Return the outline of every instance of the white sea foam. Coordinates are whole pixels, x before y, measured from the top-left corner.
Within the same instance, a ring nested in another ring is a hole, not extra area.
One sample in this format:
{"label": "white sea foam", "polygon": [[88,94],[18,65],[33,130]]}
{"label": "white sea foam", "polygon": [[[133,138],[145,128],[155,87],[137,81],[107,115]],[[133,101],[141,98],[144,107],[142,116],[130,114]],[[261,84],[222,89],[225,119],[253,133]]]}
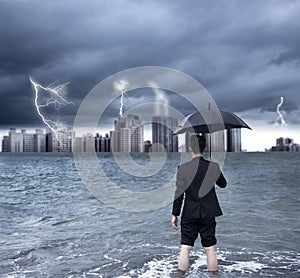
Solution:
{"label": "white sea foam", "polygon": [[206,256],[203,252],[197,251],[199,252],[191,252],[191,256],[196,256],[197,258],[190,266],[189,271],[193,272],[194,271],[198,270],[201,267],[206,266]]}
{"label": "white sea foam", "polygon": [[149,278],[154,277],[152,278],[159,277],[170,277],[171,273],[175,271],[176,271],[176,258],[172,257],[168,257],[161,260],[159,260],[155,259],[145,264],[142,270],[145,269],[145,272],[141,273],[138,273],[138,277],[141,278]]}
{"label": "white sea foam", "polygon": [[[227,250],[217,250],[219,262],[219,272],[234,272],[242,274],[251,274],[260,272],[266,269],[272,269],[275,267],[267,264],[268,262],[275,259],[277,263],[284,258],[285,263],[287,261],[284,255],[266,254],[254,252],[254,253],[244,251],[242,252],[238,251],[234,252]],[[132,270],[128,273],[117,278],[127,278],[132,277],[147,278],[156,277],[169,278],[172,274],[176,273],[177,267],[177,255],[173,255],[160,258],[155,258],[147,262],[139,269]],[[206,271],[206,256],[204,251],[191,251],[191,264],[188,271],[188,277],[195,277],[192,275],[199,275],[199,270]],[[244,261],[233,259],[237,256],[244,256],[247,255],[248,259]],[[288,266],[284,265],[278,266],[278,263],[275,270],[285,269]],[[292,263],[295,263],[294,259]]]}
{"label": "white sea foam", "polygon": [[222,268],[223,269],[226,271],[233,272],[231,271],[236,271],[240,272],[244,274],[248,273],[249,274],[260,271],[263,267],[267,267],[267,265],[253,261],[238,261],[230,265],[223,265]]}

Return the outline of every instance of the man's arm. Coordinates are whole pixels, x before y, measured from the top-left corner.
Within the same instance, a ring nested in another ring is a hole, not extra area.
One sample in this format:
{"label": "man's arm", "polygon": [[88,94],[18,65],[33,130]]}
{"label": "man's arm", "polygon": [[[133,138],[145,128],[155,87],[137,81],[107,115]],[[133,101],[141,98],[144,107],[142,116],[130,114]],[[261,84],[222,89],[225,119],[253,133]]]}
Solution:
{"label": "man's arm", "polygon": [[227,186],[227,182],[222,172],[220,171],[222,170],[219,170],[220,172],[219,178],[217,179],[216,183],[219,187],[224,188]]}
{"label": "man's arm", "polygon": [[171,224],[172,224],[173,228],[177,229],[178,217],[180,215],[182,203],[184,198],[184,192],[183,194],[179,196],[176,200],[173,201],[172,217]]}
{"label": "man's arm", "polygon": [[181,211],[182,204],[184,197],[184,192],[183,194],[178,197],[178,198],[173,201],[173,204],[172,215],[177,216],[179,216]]}
{"label": "man's arm", "polygon": [[184,176],[180,168],[178,168],[176,180],[176,189],[173,203],[172,214],[172,222],[171,220],[172,225],[176,230],[177,228],[177,218],[180,214],[183,201],[184,197],[184,190],[185,192],[184,183]]}

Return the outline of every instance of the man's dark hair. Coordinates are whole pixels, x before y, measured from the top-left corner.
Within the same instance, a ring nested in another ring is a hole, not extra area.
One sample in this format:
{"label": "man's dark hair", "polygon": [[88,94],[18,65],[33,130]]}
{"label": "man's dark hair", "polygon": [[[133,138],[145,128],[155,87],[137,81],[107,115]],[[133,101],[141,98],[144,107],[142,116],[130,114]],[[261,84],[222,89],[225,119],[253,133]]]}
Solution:
{"label": "man's dark hair", "polygon": [[194,154],[201,153],[201,154],[203,153],[206,146],[206,140],[204,136],[196,135],[192,135],[190,139],[190,146]]}

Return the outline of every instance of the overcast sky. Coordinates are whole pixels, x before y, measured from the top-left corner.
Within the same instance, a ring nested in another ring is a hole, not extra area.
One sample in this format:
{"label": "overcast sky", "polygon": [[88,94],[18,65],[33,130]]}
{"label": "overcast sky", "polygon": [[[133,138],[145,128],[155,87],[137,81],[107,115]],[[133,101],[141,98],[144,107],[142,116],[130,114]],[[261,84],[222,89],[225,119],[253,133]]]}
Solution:
{"label": "overcast sky", "polygon": [[45,86],[54,81],[61,83],[69,81],[67,98],[74,103],[60,111],[60,116],[67,124],[72,125],[74,117],[81,102],[91,89],[106,77],[125,69],[142,66],[158,66],[169,67],[182,71],[199,81],[210,93],[220,109],[235,112],[252,125],[253,132],[248,139],[261,129],[275,133],[278,131],[272,127],[277,117],[276,107],[280,101],[280,96],[284,96],[284,102],[281,108],[289,129],[297,136],[300,131],[300,1],[284,0],[260,1],[143,1],[139,0],[91,1],[31,1],[0,0],[0,130],[6,130],[10,127],[44,127],[34,107],[34,92],[29,80],[29,75]]}

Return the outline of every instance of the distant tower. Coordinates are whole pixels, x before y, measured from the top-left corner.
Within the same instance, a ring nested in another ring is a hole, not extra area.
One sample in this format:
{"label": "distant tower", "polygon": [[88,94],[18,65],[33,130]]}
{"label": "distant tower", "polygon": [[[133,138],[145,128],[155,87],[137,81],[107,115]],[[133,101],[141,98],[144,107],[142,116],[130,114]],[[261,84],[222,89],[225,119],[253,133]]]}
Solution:
{"label": "distant tower", "polygon": [[173,135],[173,133],[178,123],[177,119],[172,117],[158,116],[154,116],[152,119],[152,144],[160,144],[161,146],[160,148],[158,145],[152,146],[152,151],[155,152],[159,152],[163,151],[170,152],[178,152],[178,140],[177,136]]}
{"label": "distant tower", "polygon": [[10,152],[10,141],[9,136],[3,136],[2,145],[2,152]]}
{"label": "distant tower", "polygon": [[241,152],[241,129],[230,129],[228,130],[227,131],[227,152]]}
{"label": "distant tower", "polygon": [[110,132],[111,144],[111,151],[114,152],[119,152],[120,150],[120,132],[115,130]]}
{"label": "distant tower", "polygon": [[83,142],[84,152],[95,152],[95,140],[93,135],[89,133],[84,136],[83,137]]}
{"label": "distant tower", "polygon": [[76,140],[75,142],[75,131],[74,131],[70,128],[66,129],[60,129],[56,130],[56,134],[52,131],[49,129],[47,129],[46,134],[46,151],[49,152],[73,152]]}
{"label": "distant tower", "polygon": [[103,151],[107,152],[111,152],[111,140],[107,132],[104,139],[105,140],[104,142],[105,150]]}
{"label": "distant tower", "polygon": [[115,122],[115,126],[114,131],[111,131],[110,141],[107,140],[107,144],[109,143],[111,151],[116,152],[120,151],[121,152],[143,152],[143,127],[140,120],[138,116],[134,115],[129,115],[121,117]]}
{"label": "distant tower", "polygon": [[222,131],[217,131],[210,134],[205,134],[206,139],[207,151],[210,152],[225,152],[225,135],[224,130],[220,130]]}
{"label": "distant tower", "polygon": [[23,146],[24,148],[23,136],[24,138],[23,133],[17,133],[15,128],[10,128],[9,135],[9,146],[10,152],[22,152],[24,151]]}
{"label": "distant tower", "polygon": [[41,129],[36,129],[36,131],[34,135],[34,152],[45,152],[46,150],[46,144],[45,135]]}

